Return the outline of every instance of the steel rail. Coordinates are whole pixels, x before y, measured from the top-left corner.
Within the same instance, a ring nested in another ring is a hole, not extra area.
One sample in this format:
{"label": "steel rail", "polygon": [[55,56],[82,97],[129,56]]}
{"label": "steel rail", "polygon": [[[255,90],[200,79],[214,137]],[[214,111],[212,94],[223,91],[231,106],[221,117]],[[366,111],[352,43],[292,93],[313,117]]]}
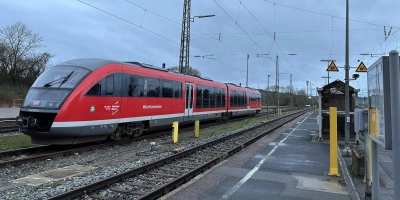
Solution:
{"label": "steel rail", "polygon": [[[191,154],[193,154],[198,151],[240,135],[246,131],[250,131],[263,126],[267,124],[263,123],[242,131],[220,138],[214,140],[196,147],[180,152],[170,156],[125,172],[102,180],[64,193],[50,198],[51,200],[60,199],[69,199],[76,198],[111,185],[120,181],[145,172],[155,168],[172,162]],[[141,199],[155,199],[169,192],[185,182],[196,176],[225,158],[227,155],[221,155],[215,158],[210,161],[174,180],[166,184],[146,195],[139,198]],[[286,117],[292,116],[291,119],[272,128],[262,134],[243,143],[238,145],[227,153],[229,156],[240,150],[266,135],[306,112],[308,112],[303,110],[280,118],[278,118],[267,122],[269,123],[277,121]]]}

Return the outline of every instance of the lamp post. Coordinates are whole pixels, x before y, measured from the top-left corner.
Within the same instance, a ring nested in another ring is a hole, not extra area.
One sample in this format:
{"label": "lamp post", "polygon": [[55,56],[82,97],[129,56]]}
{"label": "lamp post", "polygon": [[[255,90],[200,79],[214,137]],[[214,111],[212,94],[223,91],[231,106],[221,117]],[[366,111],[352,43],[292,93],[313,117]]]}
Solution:
{"label": "lamp post", "polygon": [[271,75],[268,75],[268,80],[267,91],[269,91],[269,79]]}
{"label": "lamp post", "polygon": [[249,56],[247,53],[247,64],[246,77],[246,87],[248,87],[248,64]]}
{"label": "lamp post", "polygon": [[295,93],[294,95],[293,88],[298,85],[292,85],[291,88],[292,88],[291,95],[292,95],[291,100],[291,102],[292,106],[291,104],[292,108],[294,104],[293,105],[294,99]]}
{"label": "lamp post", "polygon": [[278,90],[277,88],[278,94],[278,106],[277,104],[278,108],[279,109],[280,104],[279,106],[280,102],[280,95],[279,82],[279,78],[280,74],[288,74],[286,73],[278,73],[278,79],[277,84],[278,82]]}
{"label": "lamp post", "polygon": [[[349,60],[349,0],[346,0],[346,30],[345,51],[345,147],[343,151],[344,155],[345,156],[349,157],[351,153],[350,146],[350,119],[349,112],[350,108],[349,97],[349,67],[350,69]],[[375,181],[377,181],[376,178]]]}
{"label": "lamp post", "polygon": [[210,14],[212,15],[203,15],[191,17],[190,18],[191,0],[184,0],[183,16],[182,21],[181,43],[180,49],[179,64],[179,72],[182,73],[184,72],[184,67],[185,69],[185,75],[187,72],[187,68],[189,67],[189,63],[190,37],[190,22],[194,22],[194,18],[214,17],[216,15]]}
{"label": "lamp post", "polygon": [[271,75],[268,75],[268,79],[267,92],[267,118],[269,118],[269,109],[268,111],[269,105],[269,93],[268,95],[269,91],[269,79]]}
{"label": "lamp post", "polygon": [[[327,77],[328,81],[328,85],[329,83],[329,78],[331,77],[327,76],[323,76],[320,78],[325,78],[326,79]],[[329,74],[329,71],[328,72]]]}
{"label": "lamp post", "polygon": [[[269,103],[269,94],[268,96],[269,90],[269,77],[272,75],[266,75],[268,76],[267,91],[267,117],[269,117],[268,113]],[[270,54],[257,54],[257,57],[267,58],[271,59],[271,57],[267,56]]]}

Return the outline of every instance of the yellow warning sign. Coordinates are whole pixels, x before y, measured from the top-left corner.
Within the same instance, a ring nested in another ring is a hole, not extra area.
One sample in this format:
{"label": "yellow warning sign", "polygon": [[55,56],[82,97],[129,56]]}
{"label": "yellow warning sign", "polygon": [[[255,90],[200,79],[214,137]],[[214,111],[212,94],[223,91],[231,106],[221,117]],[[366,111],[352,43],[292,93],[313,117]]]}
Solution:
{"label": "yellow warning sign", "polygon": [[333,61],[332,61],[328,67],[326,71],[334,71],[338,72],[339,71],[337,67]]}
{"label": "yellow warning sign", "polygon": [[357,66],[356,72],[367,72],[367,69],[363,62],[361,62],[358,67]]}

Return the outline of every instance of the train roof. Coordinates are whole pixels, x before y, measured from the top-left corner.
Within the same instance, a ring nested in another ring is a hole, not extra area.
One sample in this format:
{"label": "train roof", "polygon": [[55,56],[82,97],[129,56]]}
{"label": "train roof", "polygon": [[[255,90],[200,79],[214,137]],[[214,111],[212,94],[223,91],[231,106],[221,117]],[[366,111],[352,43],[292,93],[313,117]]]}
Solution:
{"label": "train roof", "polygon": [[81,59],[76,59],[65,61],[60,63],[53,67],[69,65],[74,66],[79,66],[84,67],[92,71],[93,71],[105,65],[109,64],[118,63],[122,63],[117,61],[99,58],[79,58]]}
{"label": "train roof", "polygon": [[166,72],[172,73],[184,76],[193,77],[193,78],[197,78],[209,81],[213,81],[212,79],[205,77],[203,77],[195,75],[191,75],[181,74],[176,70],[171,70],[164,68],[157,67],[149,64],[137,62],[132,62],[128,61],[130,62],[124,62],[126,63],[134,65],[145,68],[150,69]]}
{"label": "train roof", "polygon": [[[150,64],[142,63],[133,61],[129,61],[123,62],[113,60],[98,58],[78,58],[80,59],[75,59],[62,62],[54,66],[55,67],[59,67],[67,65],[76,66],[80,66],[89,69],[89,70],[94,71],[99,68],[105,65],[110,64],[128,64],[128,65],[140,67],[155,70],[164,72],[177,74],[183,76],[191,77],[213,82],[213,80],[209,78],[193,75],[180,74],[178,71],[174,70],[170,70],[163,68],[154,66]],[[228,83],[236,86],[238,86],[232,83]]]}

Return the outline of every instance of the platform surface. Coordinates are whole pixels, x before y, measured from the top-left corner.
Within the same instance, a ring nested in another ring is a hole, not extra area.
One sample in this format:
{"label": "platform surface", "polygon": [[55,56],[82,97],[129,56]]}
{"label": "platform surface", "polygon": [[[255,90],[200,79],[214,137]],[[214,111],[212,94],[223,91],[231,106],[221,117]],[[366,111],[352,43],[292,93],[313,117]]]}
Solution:
{"label": "platform surface", "polygon": [[[340,177],[329,176],[329,143],[323,142],[317,142],[315,135],[318,131],[317,112],[310,112],[294,122],[289,123],[260,140],[208,171],[198,176],[193,180],[160,199],[275,199],[279,200],[304,199],[364,199],[366,187],[362,177],[351,175],[347,177],[352,183],[346,182],[344,175],[339,165]],[[381,200],[389,200],[394,199],[393,164],[393,152],[380,147],[378,151],[379,157],[379,172],[380,192],[379,196]],[[20,108],[0,108],[0,118],[8,118],[17,117]],[[344,162],[349,170],[352,163],[351,157],[341,157]],[[351,183],[356,190],[347,189]]]}
{"label": "platform surface", "polygon": [[16,118],[18,116],[20,109],[21,108],[0,108],[0,119],[9,118]]}
{"label": "platform surface", "polygon": [[[310,112],[297,120],[289,123],[228,159],[160,199],[261,199],[286,200],[324,199],[329,200],[364,199],[365,193],[365,185],[362,181],[362,177],[354,176],[351,170],[347,176],[342,169],[348,170],[351,165],[351,157],[341,157],[343,168],[338,164],[339,176],[329,176],[329,143],[313,141],[313,136],[318,132],[317,112]],[[380,161],[380,199],[393,199],[393,173],[392,158],[389,151],[380,149],[379,153]]]}

